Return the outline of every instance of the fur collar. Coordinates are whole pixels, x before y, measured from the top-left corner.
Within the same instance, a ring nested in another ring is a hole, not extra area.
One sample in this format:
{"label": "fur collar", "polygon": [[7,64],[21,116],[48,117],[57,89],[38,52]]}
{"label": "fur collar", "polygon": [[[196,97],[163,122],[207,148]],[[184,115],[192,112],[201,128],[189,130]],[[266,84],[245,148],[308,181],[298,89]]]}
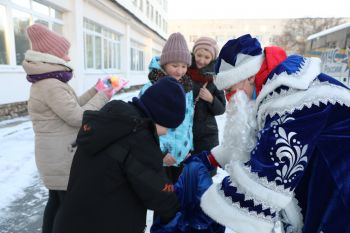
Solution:
{"label": "fur collar", "polygon": [[[153,84],[161,78],[167,75],[164,72],[164,71],[157,69],[153,69],[149,72],[148,77],[149,79],[152,84]],[[182,85],[186,93],[192,91],[192,82],[190,77],[186,75],[185,75],[179,80],[177,81]]]}
{"label": "fur collar", "polygon": [[32,50],[27,50],[27,52],[25,54],[25,60],[29,61],[38,62],[42,62],[56,64],[63,65],[67,67],[72,70],[74,70],[73,69],[69,63],[62,59],[53,55],[47,53],[43,53]]}

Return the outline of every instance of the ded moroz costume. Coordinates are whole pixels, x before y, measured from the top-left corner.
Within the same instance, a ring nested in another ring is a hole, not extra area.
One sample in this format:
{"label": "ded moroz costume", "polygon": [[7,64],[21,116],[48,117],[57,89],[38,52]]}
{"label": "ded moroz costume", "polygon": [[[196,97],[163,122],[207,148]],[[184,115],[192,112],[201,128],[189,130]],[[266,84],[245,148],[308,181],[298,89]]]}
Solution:
{"label": "ded moroz costume", "polygon": [[257,40],[249,35],[245,35],[236,39],[228,41],[221,50],[216,67],[217,76],[215,82],[218,88],[227,90],[241,81],[255,76],[255,86],[256,100],[250,100],[244,92],[238,91],[232,96],[228,95],[230,101],[227,107],[227,119],[222,143],[213,149],[207,157],[212,164],[217,162],[230,174],[220,183],[214,183],[204,193],[201,199],[201,206],[205,213],[215,220],[239,233],[302,232],[307,233],[350,232],[349,220],[350,214],[350,89],[334,79],[320,71],[321,61],[317,58],[308,58],[297,55],[286,56],[283,50],[277,47],[267,47],[263,50]]}

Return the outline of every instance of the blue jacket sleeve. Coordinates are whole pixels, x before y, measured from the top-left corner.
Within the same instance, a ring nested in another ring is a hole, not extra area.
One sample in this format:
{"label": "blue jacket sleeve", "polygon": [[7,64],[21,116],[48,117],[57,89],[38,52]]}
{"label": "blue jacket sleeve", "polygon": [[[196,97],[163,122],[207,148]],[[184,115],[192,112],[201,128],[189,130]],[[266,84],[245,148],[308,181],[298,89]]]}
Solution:
{"label": "blue jacket sleeve", "polygon": [[203,212],[200,206],[200,199],[203,194],[210,186],[213,182],[207,168],[206,167],[199,158],[194,158],[193,161],[185,166],[183,171],[174,187],[181,206],[180,210],[172,221],[165,225],[160,225],[157,219],[151,229],[152,233],[181,232],[193,232],[190,230],[208,230],[203,232],[223,233],[225,228],[215,222]]}

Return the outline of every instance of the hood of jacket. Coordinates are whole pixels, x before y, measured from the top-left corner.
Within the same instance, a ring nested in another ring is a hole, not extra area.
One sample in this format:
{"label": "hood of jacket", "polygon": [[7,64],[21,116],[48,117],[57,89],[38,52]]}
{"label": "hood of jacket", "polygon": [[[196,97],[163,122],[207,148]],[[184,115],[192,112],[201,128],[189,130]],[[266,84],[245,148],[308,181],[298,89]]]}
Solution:
{"label": "hood of jacket", "polygon": [[[153,84],[159,80],[161,78],[165,76],[169,76],[161,69],[152,69],[149,73],[148,75],[149,81]],[[182,85],[186,93],[192,91],[192,83],[191,78],[187,75],[185,74],[178,82]]]}
{"label": "hood of jacket", "polygon": [[77,137],[77,144],[80,150],[84,150],[86,154],[93,155],[105,149],[112,144],[141,130],[148,129],[158,138],[156,135],[156,131],[154,123],[150,119],[143,117],[140,111],[133,104],[118,100],[113,100],[107,104],[99,111],[85,111],[83,117],[83,122]]}

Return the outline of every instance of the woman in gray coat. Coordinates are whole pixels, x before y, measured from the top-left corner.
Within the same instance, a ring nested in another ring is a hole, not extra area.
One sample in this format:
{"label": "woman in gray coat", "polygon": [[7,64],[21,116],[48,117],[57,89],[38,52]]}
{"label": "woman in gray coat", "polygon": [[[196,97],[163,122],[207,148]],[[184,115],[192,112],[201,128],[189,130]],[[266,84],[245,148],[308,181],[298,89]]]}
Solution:
{"label": "woman in gray coat", "polygon": [[44,212],[42,232],[47,233],[52,232],[52,226],[58,209],[64,197],[66,191],[72,159],[75,151],[75,142],[78,131],[82,121],[83,112],[86,110],[98,110],[108,102],[113,92],[109,89],[97,91],[94,87],[86,91],[82,96],[78,97],[71,86],[67,83],[73,76],[72,69],[67,62],[69,61],[68,52],[70,44],[65,38],[58,34],[49,30],[47,27],[39,24],[35,24],[27,28],[27,34],[31,43],[32,49],[27,51],[23,63],[23,67],[27,74],[27,80],[31,83],[30,96],[28,102],[28,109],[33,125],[35,136],[35,155],[37,167],[44,184],[49,191],[49,198]]}

